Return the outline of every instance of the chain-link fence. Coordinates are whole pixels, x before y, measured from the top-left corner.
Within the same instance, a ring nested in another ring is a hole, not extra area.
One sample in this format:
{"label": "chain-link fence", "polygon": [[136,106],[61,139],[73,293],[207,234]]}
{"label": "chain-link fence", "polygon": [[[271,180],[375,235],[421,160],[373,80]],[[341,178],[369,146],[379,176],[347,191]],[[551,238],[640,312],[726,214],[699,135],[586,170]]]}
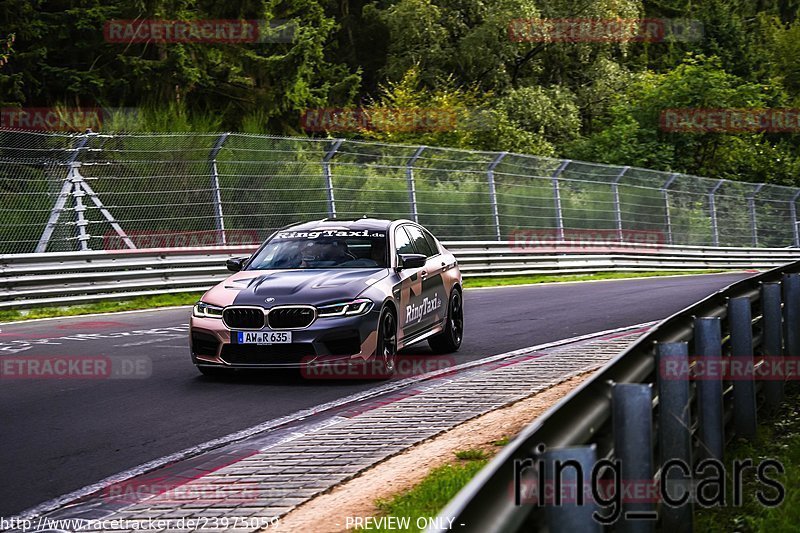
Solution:
{"label": "chain-link fence", "polygon": [[264,240],[272,230],[293,222],[329,217],[356,218],[364,215],[417,220],[444,240],[511,240],[521,232],[554,239],[610,237],[622,242],[657,235],[661,243],[683,245],[799,247],[796,210],[800,189],[702,178],[647,170],[520,155],[330,139],[285,138],[245,134],[160,133],[150,134],[56,134],[0,130],[0,253],[250,244]]}

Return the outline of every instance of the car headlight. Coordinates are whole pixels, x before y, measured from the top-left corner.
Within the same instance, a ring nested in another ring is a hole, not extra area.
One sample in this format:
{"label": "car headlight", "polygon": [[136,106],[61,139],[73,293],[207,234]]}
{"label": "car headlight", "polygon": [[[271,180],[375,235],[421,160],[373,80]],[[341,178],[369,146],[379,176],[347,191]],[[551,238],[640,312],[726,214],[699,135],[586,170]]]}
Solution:
{"label": "car headlight", "polygon": [[193,316],[200,318],[222,318],[223,308],[205,303],[201,301],[195,304],[193,310]]}
{"label": "car headlight", "polygon": [[368,299],[358,299],[324,306],[318,308],[318,317],[322,318],[329,317],[354,316],[362,315],[367,313],[373,308],[373,302]]}

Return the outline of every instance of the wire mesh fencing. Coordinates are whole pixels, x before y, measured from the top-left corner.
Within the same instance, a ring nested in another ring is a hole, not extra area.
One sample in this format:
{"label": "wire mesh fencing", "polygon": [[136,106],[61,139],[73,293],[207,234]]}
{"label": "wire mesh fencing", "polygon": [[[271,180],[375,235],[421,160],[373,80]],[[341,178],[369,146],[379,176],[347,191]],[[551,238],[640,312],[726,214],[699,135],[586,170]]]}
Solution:
{"label": "wire mesh fencing", "polygon": [[412,219],[428,227],[443,240],[510,241],[514,242],[579,240],[641,241],[680,245],[763,247],[798,247],[797,206],[800,189],[771,185],[719,180],[649,170],[497,152],[485,152],[335,139],[290,138],[236,133],[68,134],[0,130],[0,253],[235,245],[258,244],[276,229],[295,222],[324,218],[352,219],[367,216]]}

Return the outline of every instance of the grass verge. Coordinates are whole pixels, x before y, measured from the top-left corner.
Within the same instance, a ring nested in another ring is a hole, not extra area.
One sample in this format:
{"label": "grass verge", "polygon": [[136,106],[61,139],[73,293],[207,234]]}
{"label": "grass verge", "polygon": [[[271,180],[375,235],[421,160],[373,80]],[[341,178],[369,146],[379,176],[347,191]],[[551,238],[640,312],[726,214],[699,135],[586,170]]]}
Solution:
{"label": "grass verge", "polygon": [[751,532],[787,533],[798,531],[800,523],[800,393],[795,389],[787,398],[781,411],[769,420],[761,421],[757,437],[753,442],[739,441],[726,452],[725,465],[730,472],[733,460],[751,459],[756,466],[765,459],[778,460],[786,470],[782,475],[776,474],[774,469],[770,469],[768,477],[778,480],[786,489],[784,501],[776,507],[763,506],[756,497],[760,490],[767,498],[775,498],[778,492],[758,481],[752,469],[748,469],[743,478],[742,493],[744,497],[741,507],[732,505],[733,478],[728,472],[726,506],[698,509],[695,514],[695,531],[724,532],[734,531],[746,533]]}
{"label": "grass verge", "polygon": [[79,315],[125,311],[194,304],[201,296],[203,292],[180,293],[137,297],[128,300],[112,301],[73,306],[50,307],[16,310],[0,310],[0,322],[19,321],[29,319]]}
{"label": "grass verge", "polygon": [[[455,452],[457,461],[443,465],[432,470],[428,474],[421,482],[412,488],[395,496],[388,500],[379,500],[375,503],[379,511],[379,515],[369,528],[356,528],[356,532],[386,533],[399,531],[410,532],[420,532],[417,520],[423,518],[428,520],[436,516],[441,509],[467,484],[488,461],[488,454],[481,450],[464,450]],[[379,520],[383,517],[395,517],[396,521],[392,522]],[[422,526],[423,520],[418,523]]]}
{"label": "grass verge", "polygon": [[[0,322],[9,322],[30,319],[81,315],[145,309],[183,305],[190,305],[196,302],[203,292],[181,293],[138,297],[128,300],[112,301],[73,306],[61,306],[16,310],[0,310]],[[651,272],[605,273],[578,275],[547,275],[467,278],[463,281],[466,288],[519,285],[571,281],[582,281],[620,279],[664,276],[680,274],[691,275],[726,272],[725,270],[698,270],[682,272],[658,271]]]}

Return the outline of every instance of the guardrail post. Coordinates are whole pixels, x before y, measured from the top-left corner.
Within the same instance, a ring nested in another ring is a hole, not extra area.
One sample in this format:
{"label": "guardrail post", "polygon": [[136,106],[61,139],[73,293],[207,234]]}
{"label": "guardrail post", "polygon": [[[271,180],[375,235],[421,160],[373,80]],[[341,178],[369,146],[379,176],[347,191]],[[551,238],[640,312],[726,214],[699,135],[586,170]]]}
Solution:
{"label": "guardrail post", "polygon": [[571,160],[563,160],[551,177],[554,197],[554,207],[556,223],[556,241],[564,241],[564,225],[563,214],[560,190],[560,176],[571,162]]}
{"label": "guardrail post", "polygon": [[736,435],[747,438],[752,438],[756,435],[757,417],[756,397],[753,370],[754,366],[751,300],[747,297],[738,297],[728,300],[728,320],[730,332],[731,377],[733,381],[733,409]]}
{"label": "guardrail post", "polygon": [[68,171],[54,205],[50,213],[48,221],[35,249],[36,254],[45,252],[54,232],[61,214],[65,210],[66,203],[74,188],[74,182],[75,164],[81,152],[88,144],[89,134],[88,133],[79,137],[72,149],[72,153],[67,161]]}
{"label": "guardrail post", "polygon": [[494,171],[497,166],[507,154],[507,152],[500,152],[494,160],[490,164],[487,170],[487,177],[493,220],[495,228],[496,238],[498,241],[502,241],[502,237],[500,224],[499,213],[496,190],[494,175]]}
{"label": "guardrail post", "polygon": [[322,162],[324,179],[327,192],[328,210],[329,218],[336,218],[336,211],[332,175],[330,167],[330,162],[345,139],[335,139],[331,148],[325,155]]}
{"label": "guardrail post", "polygon": [[667,234],[667,243],[671,245],[673,242],[673,235],[669,202],[669,188],[679,175],[678,173],[675,173],[670,176],[662,187],[661,190],[664,202],[665,212],[665,223]]}
{"label": "guardrail post", "polygon": [[214,211],[215,221],[215,225],[218,235],[217,240],[218,244],[226,245],[227,241],[225,231],[222,204],[217,158],[219,152],[230,134],[223,132],[217,140],[209,155],[211,167],[211,180],[212,200]]}
{"label": "guardrail post", "polygon": [[[612,387],[612,414],[614,454],[621,464],[621,473],[622,487],[630,486],[634,494],[641,494],[643,489],[648,496],[656,494],[651,488],[653,483],[652,402],[652,388],[648,385],[625,383],[618,383]],[[626,502],[623,496],[622,503],[623,513],[615,531],[631,532],[652,532],[657,517],[654,502]],[[624,494],[630,493],[623,489]]]}
{"label": "guardrail post", "polygon": [[[690,468],[692,464],[690,394],[689,375],[688,344],[684,341],[674,343],[660,343],[656,345],[658,399],[658,424],[661,473],[662,479],[661,488],[673,502],[678,500],[685,494],[691,494],[691,475],[682,471],[680,466],[664,468],[675,461]],[[688,498],[682,505],[672,506],[665,502],[661,507],[661,530],[675,533],[680,532],[691,532],[693,528],[693,505]]]}
{"label": "guardrail post", "polygon": [[712,229],[712,239],[714,248],[719,246],[719,232],[716,208],[715,199],[716,192],[717,192],[724,182],[724,180],[719,180],[710,190],[708,194],[709,207]]}
{"label": "guardrail post", "polygon": [[722,460],[724,437],[723,398],[722,379],[718,371],[722,356],[721,335],[721,326],[719,317],[694,319],[694,344],[695,354],[704,367],[700,370],[702,374],[696,383],[698,406],[700,452],[703,458]]}
{"label": "guardrail post", "polygon": [[[597,462],[596,445],[585,446],[547,450],[541,457],[541,464],[544,469],[546,482],[552,489],[545,491],[545,496],[565,495],[565,501],[549,501],[539,496],[544,500],[547,525],[549,533],[572,533],[576,531],[602,533],[602,527],[591,515],[599,509],[592,500],[591,490],[585,490],[590,487],[592,470]],[[577,500],[579,493],[584,500]],[[564,488],[575,490],[560,490]]]}
{"label": "guardrail post", "polygon": [[[762,338],[761,351],[763,356],[767,358],[781,358],[783,351],[781,292],[781,284],[778,282],[762,283],[760,290],[760,295],[762,319]],[[768,379],[763,382],[763,389],[766,408],[772,412],[776,411],[780,406],[783,400],[784,388],[783,380]]]}
{"label": "guardrail post", "polygon": [[748,196],[748,205],[750,217],[751,229],[751,240],[753,248],[758,246],[758,236],[756,212],[755,199],[756,196],[765,185],[762,183],[757,185],[752,194]]}
{"label": "guardrail post", "polygon": [[785,341],[784,350],[784,355],[790,357],[800,357],[800,274],[785,274],[782,281],[783,291],[783,301],[784,337]]}
{"label": "guardrail post", "polygon": [[629,166],[624,166],[612,182],[613,203],[614,204],[616,229],[619,242],[623,242],[623,229],[619,191],[619,182],[629,169]]}
{"label": "guardrail post", "polygon": [[792,220],[792,229],[793,233],[794,247],[800,248],[800,228],[798,228],[797,212],[796,205],[797,202],[800,197],[800,191],[797,191],[789,203],[791,222]]}
{"label": "guardrail post", "polygon": [[418,223],[419,219],[414,175],[413,170],[413,166],[427,146],[420,146],[406,164],[406,176],[409,196],[412,220]]}

